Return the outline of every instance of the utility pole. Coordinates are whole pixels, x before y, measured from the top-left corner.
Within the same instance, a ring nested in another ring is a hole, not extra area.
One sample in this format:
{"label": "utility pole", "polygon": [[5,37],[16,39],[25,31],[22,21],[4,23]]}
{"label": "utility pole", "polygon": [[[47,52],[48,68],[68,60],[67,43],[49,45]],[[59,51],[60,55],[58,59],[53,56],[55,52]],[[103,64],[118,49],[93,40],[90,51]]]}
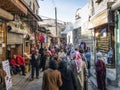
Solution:
{"label": "utility pole", "polygon": [[55,21],[56,33],[56,37],[57,35],[57,8],[55,6]]}

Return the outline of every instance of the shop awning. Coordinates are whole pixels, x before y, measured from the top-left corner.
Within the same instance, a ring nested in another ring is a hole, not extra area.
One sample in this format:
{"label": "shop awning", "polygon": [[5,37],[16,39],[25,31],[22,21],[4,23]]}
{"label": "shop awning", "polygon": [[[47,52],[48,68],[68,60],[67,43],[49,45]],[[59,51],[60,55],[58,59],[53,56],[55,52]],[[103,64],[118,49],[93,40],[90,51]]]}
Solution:
{"label": "shop awning", "polygon": [[105,23],[103,24],[102,24],[98,26],[91,28],[88,29],[90,30],[95,29],[99,29],[103,28],[107,25],[115,26],[114,25],[114,23]]}
{"label": "shop awning", "polygon": [[109,23],[106,23],[102,24],[98,26],[90,28],[89,29],[89,30],[96,29],[100,29],[107,25]]}
{"label": "shop awning", "polygon": [[0,9],[0,17],[1,17],[8,20],[13,20],[13,18],[14,18],[12,14],[6,11],[1,8]]}
{"label": "shop awning", "polygon": [[118,1],[116,2],[112,5],[112,10],[120,9],[120,0],[116,0]]}
{"label": "shop awning", "polygon": [[27,9],[21,1],[22,0],[0,0],[0,7],[5,10],[12,13],[24,14],[27,15]]}

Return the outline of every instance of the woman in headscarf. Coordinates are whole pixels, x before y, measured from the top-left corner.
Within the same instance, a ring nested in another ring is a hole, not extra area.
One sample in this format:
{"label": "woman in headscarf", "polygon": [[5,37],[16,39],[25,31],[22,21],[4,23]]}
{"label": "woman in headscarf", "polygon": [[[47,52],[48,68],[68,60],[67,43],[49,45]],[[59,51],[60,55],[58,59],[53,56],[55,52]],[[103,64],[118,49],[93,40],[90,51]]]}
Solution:
{"label": "woman in headscarf", "polygon": [[59,89],[62,85],[61,73],[57,70],[57,62],[54,60],[50,60],[49,67],[48,69],[44,71],[43,78],[42,86],[42,90],[59,90]]}
{"label": "woman in headscarf", "polygon": [[95,55],[97,56],[97,60],[95,64],[96,75],[97,79],[97,85],[99,90],[106,90],[106,85],[105,81],[106,77],[106,66],[104,62],[102,57],[102,53],[100,52],[99,52]]}
{"label": "woman in headscarf", "polygon": [[60,90],[77,90],[77,86],[74,74],[73,73],[70,69],[67,68],[67,63],[65,61],[61,61],[59,65],[58,71],[59,70],[61,72],[63,84],[61,88],[60,86]]}

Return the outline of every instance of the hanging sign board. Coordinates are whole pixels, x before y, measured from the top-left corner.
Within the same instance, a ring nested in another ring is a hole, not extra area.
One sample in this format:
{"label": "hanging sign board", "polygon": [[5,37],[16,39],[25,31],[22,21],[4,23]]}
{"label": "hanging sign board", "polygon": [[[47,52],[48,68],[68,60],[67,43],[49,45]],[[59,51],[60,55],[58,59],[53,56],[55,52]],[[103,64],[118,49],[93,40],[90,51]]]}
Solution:
{"label": "hanging sign board", "polygon": [[96,16],[97,17],[91,20],[91,21],[94,27],[107,23],[108,23],[108,14],[107,10],[102,13]]}
{"label": "hanging sign board", "polygon": [[7,74],[5,78],[6,90],[10,90],[10,89],[12,86],[12,80],[10,72],[10,66],[8,65],[10,65],[8,60],[4,61],[2,61],[3,68],[6,73]]}

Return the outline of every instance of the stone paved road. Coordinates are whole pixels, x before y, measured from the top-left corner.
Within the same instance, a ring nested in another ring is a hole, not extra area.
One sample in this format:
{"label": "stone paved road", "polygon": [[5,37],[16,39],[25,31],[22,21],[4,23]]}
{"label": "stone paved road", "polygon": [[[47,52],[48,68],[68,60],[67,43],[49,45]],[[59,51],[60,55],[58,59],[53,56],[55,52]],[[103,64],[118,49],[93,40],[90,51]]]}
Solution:
{"label": "stone paved road", "polygon": [[[41,72],[40,77],[39,79],[34,79],[34,81],[29,81],[28,79],[29,75],[25,76],[26,77],[19,75],[14,77],[13,80],[13,86],[11,90],[41,90],[42,80],[42,74]],[[92,84],[89,80],[88,83],[88,90],[97,90]]]}

